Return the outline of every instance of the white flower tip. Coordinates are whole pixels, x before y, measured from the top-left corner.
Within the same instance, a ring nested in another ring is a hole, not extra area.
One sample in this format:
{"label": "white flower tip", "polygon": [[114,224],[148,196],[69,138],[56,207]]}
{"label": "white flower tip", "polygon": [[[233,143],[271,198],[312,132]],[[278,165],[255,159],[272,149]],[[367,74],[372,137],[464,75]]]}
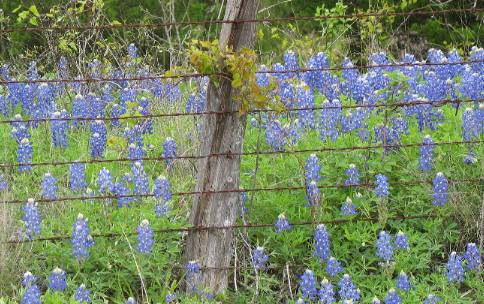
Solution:
{"label": "white flower tip", "polygon": [[352,199],[349,197],[347,197],[346,200],[347,203],[352,203]]}
{"label": "white flower tip", "polygon": [[327,278],[323,278],[322,282],[321,280],[321,285],[327,285],[329,282]]}
{"label": "white flower tip", "polygon": [[281,219],[285,219],[286,218],[284,214],[282,213],[278,215],[278,218]]}
{"label": "white flower tip", "polygon": [[29,139],[28,138],[24,138],[21,140],[21,144],[28,144],[29,143]]}
{"label": "white flower tip", "polygon": [[436,175],[440,177],[444,176],[445,175],[441,172],[438,172]]}
{"label": "white flower tip", "polygon": [[258,246],[256,249],[259,251],[264,251],[264,247]]}
{"label": "white flower tip", "polygon": [[324,224],[319,224],[317,227],[317,229],[325,229],[326,228]]}
{"label": "white flower tip", "polygon": [[28,198],[27,202],[29,203],[33,203],[36,201],[32,198]]}
{"label": "white flower tip", "polygon": [[53,273],[59,274],[64,272],[63,271],[61,268],[57,267],[55,269],[54,267]]}
{"label": "white flower tip", "polygon": [[146,219],[145,219],[141,221],[141,225],[145,227],[149,226],[149,221]]}
{"label": "white flower tip", "polygon": [[357,166],[354,164],[350,164],[349,166],[350,168],[354,168]]}
{"label": "white flower tip", "polygon": [[84,219],[84,215],[80,213],[79,213],[77,217],[77,219],[81,220]]}
{"label": "white flower tip", "polygon": [[23,276],[25,277],[23,278],[26,278],[32,276],[32,273],[28,271],[26,272],[25,272]]}

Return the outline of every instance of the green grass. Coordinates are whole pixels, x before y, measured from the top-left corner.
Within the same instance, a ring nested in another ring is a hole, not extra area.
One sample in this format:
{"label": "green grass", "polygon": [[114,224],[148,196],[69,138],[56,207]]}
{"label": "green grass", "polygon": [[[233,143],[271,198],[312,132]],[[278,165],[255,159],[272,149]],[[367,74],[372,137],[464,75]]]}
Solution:
{"label": "green grass", "polygon": [[[466,147],[462,145],[435,146],[435,169],[427,175],[418,170],[419,147],[403,148],[397,153],[383,154],[382,149],[319,152],[323,185],[342,184],[345,178],[344,172],[352,162],[361,170],[363,179],[373,183],[375,174],[381,173],[389,176],[391,193],[386,205],[386,216],[435,215],[433,219],[389,220],[383,226],[377,222],[357,222],[328,226],[332,243],[332,253],[342,264],[362,293],[364,303],[369,303],[375,295],[383,299],[388,289],[394,287],[396,275],[403,269],[410,277],[415,288],[401,296],[404,303],[420,303],[428,293],[436,293],[444,303],[484,303],[484,290],[481,273],[468,273],[464,284],[449,285],[443,267],[451,250],[462,251],[467,242],[477,242],[476,222],[482,198],[483,186],[475,184],[453,184],[450,188],[450,203],[441,208],[431,206],[431,185],[392,186],[392,182],[406,182],[433,178],[439,170],[449,179],[480,178],[483,173],[482,161],[473,165],[463,165]],[[174,196],[169,216],[158,219],[154,213],[155,200],[151,198],[140,199],[130,208],[119,209],[104,201],[89,202],[72,201],[41,204],[42,236],[70,235],[78,212],[87,216],[92,234],[114,232],[120,237],[96,238],[87,261],[79,263],[72,257],[70,241],[38,242],[0,247],[7,256],[0,277],[0,295],[7,303],[19,301],[23,292],[20,286],[21,275],[28,270],[37,276],[42,290],[46,290],[46,279],[54,267],[62,267],[68,274],[67,298],[73,295],[75,288],[82,283],[92,290],[95,303],[124,303],[128,296],[140,297],[142,276],[150,302],[161,303],[168,292],[174,292],[183,276],[181,257],[184,233],[156,234],[152,254],[148,257],[135,252],[136,235],[131,235],[142,219],[149,219],[153,229],[186,227],[191,200],[190,196]],[[231,289],[224,295],[217,296],[221,303],[282,303],[289,299],[297,299],[298,275],[310,267],[320,279],[325,276],[324,266],[313,257],[312,239],[314,226],[298,226],[279,235],[272,228],[236,230],[237,265],[250,266],[249,249],[259,245],[265,247],[270,256],[268,271],[255,274],[253,270],[242,269],[236,276],[236,286],[231,275]],[[244,219],[250,223],[274,223],[279,213],[284,213],[291,223],[313,220],[324,221],[342,218],[338,212],[345,197],[351,197],[364,217],[378,216],[378,199],[369,188],[322,189],[322,205],[312,210],[306,206],[304,190],[248,192],[248,212]],[[241,188],[301,186],[304,182],[304,163],[310,153],[292,153],[243,157],[241,167]],[[176,139],[180,156],[197,154],[198,141],[193,118],[180,117],[155,119],[155,132],[143,138],[145,146],[153,145],[147,156],[160,156],[164,139],[169,136]],[[34,149],[33,162],[89,159],[89,132],[84,130],[70,131],[68,149],[52,148],[48,126],[44,124],[31,132]],[[39,197],[42,175],[49,171],[58,179],[59,197],[75,195],[68,188],[68,166],[42,166],[24,174],[12,169],[4,171],[11,187],[3,196],[5,200]],[[164,162],[146,161],[145,166],[151,182],[159,175],[167,176],[174,192],[189,191],[193,188],[196,162],[187,160],[177,160],[173,169],[168,171]],[[381,268],[375,255],[375,239],[382,228],[394,234],[401,230],[409,236],[411,250],[397,253],[393,267]],[[305,132],[298,143],[286,150],[337,148],[370,144],[351,134],[345,134],[335,142],[320,142],[318,131]],[[451,107],[445,107],[446,119],[442,126],[431,134],[435,142],[460,140],[460,118]],[[118,178],[131,169],[128,161],[88,165],[87,174],[90,188],[96,189],[96,175],[103,166]],[[0,139],[4,144],[0,150],[1,162],[15,163],[16,145],[10,137],[10,126],[0,124]],[[256,151],[260,139],[260,151],[271,150],[264,142],[264,132],[248,125],[244,146],[245,151]],[[21,226],[21,205],[14,205],[2,210],[9,215],[7,231],[12,235]],[[412,118],[408,135],[403,136],[402,143],[420,143],[425,134],[416,131],[416,122]],[[186,97],[180,104],[154,103],[153,113],[181,111]],[[126,156],[126,147],[109,146],[105,158],[112,159]],[[44,295],[44,303],[68,302],[60,294]],[[201,299],[181,297],[181,303],[198,303]],[[382,120],[381,116],[370,119],[370,128]],[[482,145],[476,147],[479,156],[484,155]],[[290,287],[285,264],[289,264]],[[188,131],[193,133],[193,139],[187,138]],[[356,199],[357,191],[363,195]],[[109,129],[112,136],[116,130]]]}

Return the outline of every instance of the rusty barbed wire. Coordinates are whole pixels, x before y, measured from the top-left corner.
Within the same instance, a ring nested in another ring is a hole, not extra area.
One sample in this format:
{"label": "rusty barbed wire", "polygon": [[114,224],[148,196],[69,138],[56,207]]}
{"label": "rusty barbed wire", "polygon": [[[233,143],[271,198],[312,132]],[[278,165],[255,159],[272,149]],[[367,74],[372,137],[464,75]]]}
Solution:
{"label": "rusty barbed wire", "polygon": [[[395,148],[418,147],[422,146],[422,143],[410,143],[408,144],[395,144],[355,146],[335,148],[327,147],[328,148],[311,149],[272,151],[248,152],[232,152],[212,153],[205,155],[193,155],[168,157],[164,156],[156,157],[126,158],[106,159],[77,160],[73,161],[45,162],[19,163],[0,163],[0,168],[12,168],[22,166],[55,166],[68,165],[78,163],[82,163],[86,164],[97,163],[127,162],[144,161],[159,161],[166,160],[189,159],[199,159],[215,157],[232,157],[249,156],[262,155],[285,154],[313,153],[320,152],[338,152],[359,150]],[[475,141],[459,141],[437,142],[430,145],[432,146],[459,145],[466,145],[479,144],[484,142],[484,140],[479,140]]]}
{"label": "rusty barbed wire", "polygon": [[[247,224],[223,226],[205,226],[172,228],[152,229],[155,234],[171,233],[201,231],[226,230],[230,230],[246,228],[270,228],[274,227],[274,223],[262,223],[258,224]],[[308,221],[291,223],[292,226],[313,226],[322,224],[329,225],[339,225],[352,222],[364,221],[371,222],[377,222],[379,218],[365,218],[357,217],[356,218],[320,221]],[[55,236],[42,237],[38,237],[31,240],[9,240],[2,243],[17,244],[44,241],[70,240],[72,235],[53,235]],[[433,218],[437,216],[432,215],[427,215],[401,216],[389,217],[388,220],[409,220],[425,218]],[[91,234],[91,237],[96,238],[107,238],[124,236],[124,234],[115,232],[111,232],[109,233],[105,233]],[[128,236],[136,235],[136,232],[125,233]]]}
{"label": "rusty barbed wire", "polygon": [[[283,187],[269,187],[259,188],[237,189],[203,190],[205,191],[195,191],[175,192],[171,194],[174,196],[187,196],[207,194],[232,193],[262,192],[283,191],[292,191],[303,190],[307,188],[306,186],[285,186]],[[49,203],[71,201],[85,201],[102,200],[128,198],[145,198],[154,197],[154,194],[139,194],[117,195],[110,194],[108,195],[88,195],[72,197],[64,197],[53,199],[34,199],[35,202],[44,204]],[[358,183],[360,184],[348,185],[341,184],[323,185],[318,185],[319,189],[369,188],[375,187],[373,183]],[[432,179],[424,180],[393,182],[389,182],[391,186],[406,186],[428,184],[432,184]],[[479,185],[484,183],[484,178],[476,178],[474,179],[448,179],[449,184],[475,184]],[[25,199],[21,200],[9,200],[0,202],[4,204],[24,204],[29,199]]]}
{"label": "rusty barbed wire", "polygon": [[[0,120],[0,124],[27,123],[62,121],[111,121],[137,119],[147,119],[168,117],[189,116],[219,115],[239,113],[239,111],[203,111],[199,112],[185,112],[163,113],[143,115],[132,115],[117,117],[76,117],[54,118],[24,119],[16,119]],[[280,111],[283,113],[311,110],[334,109],[377,108],[388,107],[393,108],[417,106],[418,105],[432,105],[435,107],[440,107],[449,104],[458,104],[472,102],[483,103],[484,99],[464,99],[466,100],[456,99],[428,100],[423,99],[410,100],[410,101],[387,104],[383,103],[367,104],[344,105],[338,106],[323,106],[294,108],[287,108]],[[257,113],[261,113],[278,112],[278,110],[272,109],[254,109],[247,112],[252,114]]]}
{"label": "rusty barbed wire", "polygon": [[367,13],[358,13],[342,15],[322,16],[300,16],[286,17],[264,18],[225,20],[211,20],[189,21],[179,21],[156,23],[137,23],[115,24],[92,25],[76,26],[47,26],[31,27],[9,28],[0,29],[0,33],[26,32],[65,31],[105,30],[110,29],[151,29],[164,27],[198,25],[221,24],[228,23],[232,24],[249,23],[277,23],[286,22],[307,21],[337,19],[360,19],[372,17],[388,17],[411,16],[434,15],[450,13],[463,13],[467,12],[477,14],[483,12],[484,8],[473,8],[462,8],[444,9],[436,11],[432,10],[425,10],[401,12]]}

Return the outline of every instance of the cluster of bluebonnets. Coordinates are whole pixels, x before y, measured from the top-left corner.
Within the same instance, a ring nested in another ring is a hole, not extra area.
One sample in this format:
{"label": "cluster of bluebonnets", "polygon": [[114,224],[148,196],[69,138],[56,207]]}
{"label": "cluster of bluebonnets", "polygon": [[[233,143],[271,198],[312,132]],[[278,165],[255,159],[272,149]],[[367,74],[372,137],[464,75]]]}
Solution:
{"label": "cluster of bluebonnets", "polygon": [[[313,70],[302,72],[284,72],[299,69],[301,65],[295,53],[289,50],[284,56],[284,64],[276,63],[271,68],[281,73],[264,73],[269,69],[261,65],[257,80],[260,86],[268,86],[271,81],[278,82],[274,92],[291,114],[262,115],[260,120],[253,118],[250,125],[264,130],[266,146],[275,151],[282,151],[297,143],[305,131],[318,130],[322,142],[331,142],[346,134],[353,134],[363,141],[382,144],[386,154],[398,151],[398,145],[409,131],[409,124],[414,118],[421,133],[433,132],[444,122],[444,116],[439,103],[449,100],[459,100],[465,104],[461,128],[462,140],[468,142],[477,141],[484,133],[484,61],[484,49],[473,47],[467,59],[471,62],[458,64],[464,60],[455,50],[445,54],[438,50],[430,49],[426,62],[439,65],[424,65],[408,54],[395,63],[407,65],[377,67],[392,63],[384,53],[373,54],[369,59],[370,67],[364,72],[354,67],[349,58],[343,61],[341,74],[327,69],[331,66],[325,53],[317,53],[308,60],[304,67]],[[105,158],[110,133],[125,139],[131,170],[120,176],[114,176],[105,167],[96,174],[96,189],[89,188],[93,183],[86,178],[86,162],[74,161],[69,168],[69,188],[73,193],[82,194],[85,200],[96,194],[105,196],[120,208],[133,206],[138,197],[153,196],[157,202],[153,212],[159,217],[169,214],[172,197],[169,180],[162,175],[152,180],[146,171],[143,158],[148,154],[144,136],[154,132],[152,118],[142,118],[153,113],[155,101],[162,100],[174,104],[183,103],[184,89],[174,81],[149,79],[136,81],[122,80],[85,84],[80,81],[67,84],[62,82],[36,83],[43,78],[32,61],[24,79],[34,82],[16,82],[7,65],[2,68],[0,78],[13,82],[2,86],[0,98],[0,114],[11,121],[11,136],[17,147],[18,172],[29,175],[34,154],[31,132],[43,123],[37,120],[48,120],[52,145],[62,150],[73,144],[69,136],[79,131],[89,133],[89,152],[92,160]],[[331,255],[331,240],[326,225],[318,225],[314,233],[314,256],[324,263],[328,278],[323,278],[320,284],[311,269],[306,271],[300,276],[301,303],[316,301],[323,303],[334,303],[339,299],[346,303],[359,301],[361,297],[359,290],[338,260]],[[139,64],[136,46],[130,44],[125,70],[104,67],[100,61],[94,59],[90,64],[90,79],[150,76],[150,70]],[[452,251],[447,264],[448,282],[453,283],[463,282],[465,271],[479,271],[481,262],[479,250],[475,244],[469,243],[463,256]],[[375,252],[383,267],[394,262],[394,250],[408,250],[410,245],[405,232],[399,232],[393,237],[388,231],[381,231],[375,241]],[[90,232],[88,219],[80,213],[72,226],[71,243],[73,257],[77,260],[89,259],[89,251],[95,244]],[[304,178],[307,206],[312,208],[319,205],[321,197],[319,183],[322,178],[318,155],[312,154],[306,159]],[[34,199],[30,197],[23,207],[22,227],[18,237],[23,240],[32,240],[41,234],[41,211]],[[186,113],[199,113],[204,111],[208,78],[200,77],[188,82],[190,92],[185,107]],[[418,169],[427,172],[434,170],[435,142],[430,135],[425,135],[420,146]],[[150,255],[154,245],[154,231],[146,218],[137,227],[137,249],[140,254]],[[437,172],[434,177],[431,201],[433,206],[444,206],[449,200],[449,182],[442,172]],[[214,295],[194,283],[202,268],[195,260],[186,265],[185,279],[190,290],[209,299]],[[383,303],[390,304],[402,303],[399,293],[412,289],[410,278],[403,272],[398,275],[395,287],[389,290]],[[179,154],[176,139],[166,138],[161,147],[159,157],[165,161],[166,170],[172,170]],[[40,303],[40,292],[34,275],[26,273],[22,281],[25,291],[22,304]],[[59,199],[58,179],[48,171],[43,177],[40,187],[41,198],[45,200]],[[381,201],[390,196],[390,179],[380,172],[374,176],[373,192]],[[56,267],[48,279],[50,290],[64,292],[67,288],[65,271]],[[264,271],[270,258],[263,247],[255,247],[251,253],[251,262],[255,271]],[[361,170],[354,164],[349,164],[343,173],[345,187],[361,186]],[[382,123],[371,127],[370,118],[386,112],[378,104],[409,103],[405,106],[393,108],[394,112]],[[357,216],[360,212],[349,196],[341,205],[341,217]],[[292,229],[289,219],[281,213],[275,221],[275,232],[280,233]],[[83,284],[76,289],[75,298],[78,302],[90,302],[90,292]],[[66,59],[61,57],[56,75],[60,78],[70,78],[70,70]],[[478,162],[475,147],[469,144],[464,163],[470,165]],[[0,192],[8,189],[7,179],[0,173]],[[438,297],[430,294],[424,303],[438,303]],[[170,303],[176,300],[176,294],[168,294],[165,300]],[[315,110],[318,97],[323,97],[320,110]],[[74,96],[70,104],[64,102],[68,95]],[[362,105],[346,110],[343,105]],[[198,133],[204,127],[196,121]],[[397,79],[402,79],[407,86],[403,87]],[[241,198],[242,208],[245,196],[243,192]],[[108,75],[102,75],[103,70],[109,70]],[[131,297],[126,303],[135,303]],[[372,303],[381,303],[376,297]]]}

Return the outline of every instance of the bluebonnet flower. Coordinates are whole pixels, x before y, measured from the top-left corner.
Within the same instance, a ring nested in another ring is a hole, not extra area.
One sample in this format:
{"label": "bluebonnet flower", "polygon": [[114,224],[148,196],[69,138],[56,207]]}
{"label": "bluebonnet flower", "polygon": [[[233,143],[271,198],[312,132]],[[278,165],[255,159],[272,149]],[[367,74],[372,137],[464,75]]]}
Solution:
{"label": "bluebonnet flower", "polygon": [[[283,55],[284,63],[284,68],[286,71],[295,70],[299,70],[300,68],[299,69],[298,59],[294,51],[290,50]],[[292,78],[299,75],[298,74],[297,72],[288,72],[287,74],[288,78]]]}
{"label": "bluebonnet flower", "polygon": [[464,280],[464,276],[465,270],[463,266],[463,262],[462,257],[455,252],[452,252],[449,257],[449,259],[446,265],[447,273],[447,275],[449,283],[456,283],[463,282]]}
{"label": "bluebonnet flower", "polygon": [[254,268],[254,269],[258,270],[265,269],[266,265],[265,265],[268,259],[268,255],[266,253],[265,255],[264,248],[262,247],[258,247],[252,251],[252,264]]}
{"label": "bluebonnet flower", "polygon": [[149,222],[145,218],[140,224],[137,229],[138,236],[137,241],[138,239],[137,247],[139,252],[146,254],[150,254],[151,251],[154,243],[153,236],[153,231],[150,226]]}
{"label": "bluebonnet flower", "polygon": [[93,159],[98,158],[102,158],[104,154],[106,146],[107,140],[107,130],[104,122],[100,120],[97,120],[92,123],[91,128],[91,134],[92,132],[90,144],[91,150],[91,156]]}
{"label": "bluebonnet flower", "polygon": [[324,304],[329,304],[334,303],[336,302],[334,289],[332,284],[325,278],[326,279],[323,279],[321,283],[321,287],[318,294],[319,296],[319,303]]}
{"label": "bluebonnet flower", "polygon": [[166,177],[164,176],[160,176],[155,180],[153,192],[154,197],[158,200],[160,200],[163,202],[167,202],[171,200],[172,196],[170,188],[170,184]]}
{"label": "bluebonnet flower", "polygon": [[134,185],[134,194],[139,195],[146,195],[150,192],[149,187],[148,178],[147,174],[144,169],[142,162],[138,161],[132,164],[133,183]]}
{"label": "bluebonnet flower", "polygon": [[105,192],[107,193],[112,192],[114,186],[113,182],[113,178],[109,170],[103,167],[97,175],[98,179],[97,178],[98,190],[101,193]]}
{"label": "bluebonnet flower", "polygon": [[128,54],[132,59],[136,59],[138,57],[137,52],[137,46],[136,48],[135,44],[131,43],[130,45],[129,43],[127,50],[128,50]]}
{"label": "bluebonnet flower", "polygon": [[165,161],[167,165],[168,168],[171,168],[175,159],[177,155],[177,146],[175,140],[169,137],[168,137],[163,144],[163,152],[162,156],[166,158]]}
{"label": "bluebonnet flower", "polygon": [[240,217],[242,217],[248,213],[249,211],[248,207],[246,205],[247,199],[248,201],[248,196],[246,192],[240,192],[239,199],[239,208],[238,212],[240,212]]}
{"label": "bluebonnet flower", "polygon": [[284,214],[280,214],[277,219],[276,224],[275,222],[276,231],[277,233],[281,233],[282,231],[289,230],[292,228]]}
{"label": "bluebonnet flower", "polygon": [[30,170],[32,166],[28,164],[32,162],[32,160],[33,148],[28,138],[23,138],[20,142],[18,146],[17,155],[17,162],[25,165],[19,165],[18,170],[22,172]]}
{"label": "bluebonnet flower", "polygon": [[354,164],[350,164],[348,169],[345,172],[347,178],[344,183],[345,186],[351,186],[358,185],[360,182],[360,175],[359,171]]}
{"label": "bluebonnet flower", "polygon": [[388,292],[387,296],[385,298],[384,303],[387,304],[398,304],[402,303],[400,298],[395,289],[391,288]]}
{"label": "bluebonnet flower", "polygon": [[88,290],[84,284],[81,284],[76,290],[75,297],[74,295],[75,300],[79,302],[80,303],[90,303],[91,301],[90,294],[90,290]]}
{"label": "bluebonnet flower", "polygon": [[[82,95],[78,93],[74,98],[73,103],[72,112],[72,116],[75,118],[88,118],[89,116],[89,106],[86,100]],[[78,126],[79,124],[84,125],[86,121],[82,121],[74,120],[74,126]]]}
{"label": "bluebonnet flower", "polygon": [[38,287],[35,283],[36,277],[31,274],[33,273],[27,272],[26,272],[23,277],[22,283],[26,289],[21,301],[21,304],[40,304],[42,303],[40,298],[41,296],[40,291]]}
{"label": "bluebonnet flower", "polygon": [[347,216],[356,215],[358,214],[357,207],[348,196],[345,201],[343,203],[341,209],[341,216]]}
{"label": "bluebonnet flower", "polygon": [[60,112],[58,111],[52,113],[51,118],[55,120],[51,120],[51,129],[52,141],[54,145],[59,147],[66,148],[68,144],[67,137],[67,133],[68,125],[67,121],[61,119],[67,118],[67,113],[64,109]]}
{"label": "bluebonnet flower", "polygon": [[175,293],[170,293],[165,296],[165,303],[172,303],[176,301],[176,297],[177,298]]}
{"label": "bluebonnet flower", "polygon": [[169,203],[164,203],[163,205],[159,204],[156,204],[155,208],[155,212],[158,218],[159,218],[162,216],[166,216],[171,209],[171,208]]}
{"label": "bluebonnet flower", "polygon": [[396,236],[395,241],[395,248],[398,249],[405,250],[409,250],[408,238],[405,233],[404,233],[401,231],[399,231]]}
{"label": "bluebonnet flower", "polygon": [[188,288],[188,291],[193,292],[196,290],[196,284],[197,278],[201,271],[200,266],[196,261],[189,261],[186,266],[186,280]]}
{"label": "bluebonnet flower", "polygon": [[136,304],[136,300],[132,297],[129,297],[127,300],[126,304]]}
{"label": "bluebonnet flower", "polygon": [[466,261],[466,269],[473,270],[479,270],[481,262],[481,256],[478,248],[475,243],[468,243],[466,247],[466,252],[464,253],[464,257]]}
{"label": "bluebonnet flower", "polygon": [[413,287],[406,273],[402,271],[401,271],[397,279],[396,286],[399,289],[403,291],[406,291],[412,288]]}
{"label": "bluebonnet flower", "polygon": [[86,175],[85,171],[87,166],[83,163],[75,162],[70,165],[69,182],[70,189],[74,191],[81,191],[85,190],[87,186],[86,179]]}
{"label": "bluebonnet flower", "polygon": [[306,192],[307,193],[306,198],[308,202],[308,206],[311,207],[319,205],[320,201],[320,190],[316,182],[315,181],[311,181],[307,187]]}
{"label": "bluebonnet flower", "polygon": [[315,250],[314,255],[320,259],[321,261],[329,259],[331,256],[330,248],[331,244],[327,230],[325,224],[321,224],[317,226],[314,236],[314,244]]}
{"label": "bluebonnet flower", "polygon": [[135,143],[131,143],[128,147],[128,158],[132,160],[141,160],[142,157],[144,157],[145,153],[142,147],[138,145]]}
{"label": "bluebonnet flower", "polygon": [[319,182],[321,178],[320,173],[321,168],[320,168],[319,164],[319,160],[316,154],[311,154],[308,158],[306,162],[305,169],[305,175],[306,185],[307,185],[312,181]]}
{"label": "bluebonnet flower", "polygon": [[432,200],[432,205],[441,206],[445,205],[448,201],[448,182],[443,173],[442,172],[438,172],[433,180],[433,192],[432,196],[433,202]]}
{"label": "bluebonnet flower", "polygon": [[464,163],[468,165],[474,164],[477,163],[478,160],[476,156],[475,152],[470,149],[469,150],[465,157],[464,158]]}
{"label": "bluebonnet flower", "polygon": [[129,203],[131,203],[134,199],[135,198],[129,195],[131,195],[130,190],[128,187],[128,182],[130,178],[130,177],[129,173],[126,173],[125,177],[119,182],[115,183],[113,187],[112,191],[114,195],[117,199],[118,205],[117,203],[118,208],[129,207]]}
{"label": "bluebonnet flower", "polygon": [[301,298],[299,298],[296,302],[295,304],[305,304],[305,301]]}
{"label": "bluebonnet flower", "polygon": [[389,186],[388,179],[385,175],[381,174],[377,174],[379,175],[376,175],[375,186],[375,194],[379,197],[388,197],[389,193]]}
{"label": "bluebonnet flower", "polygon": [[424,300],[423,304],[438,304],[436,303],[440,302],[440,299],[438,297],[433,294],[429,294],[425,300]]}
{"label": "bluebonnet flower", "polygon": [[33,198],[29,198],[27,202],[23,207],[24,215],[22,219],[25,224],[25,229],[26,235],[28,239],[32,239],[34,235],[39,235],[41,231],[40,225],[41,223],[41,219],[37,207],[39,206],[35,202]]}
{"label": "bluebonnet flower", "polygon": [[303,82],[297,89],[297,99],[296,108],[301,109],[297,111],[299,126],[302,129],[308,128],[313,129],[316,127],[315,111],[313,109],[315,106],[314,95],[312,91],[308,89]]}
{"label": "bluebonnet flower", "polygon": [[1,173],[0,176],[0,192],[5,190],[8,189],[8,184],[3,175]]}
{"label": "bluebonnet flower", "polygon": [[89,235],[89,231],[88,222],[82,214],[78,214],[76,222],[73,225],[73,231],[71,243],[72,243],[72,252],[74,256],[77,260],[86,258],[89,256],[88,249],[90,247],[94,244],[91,236]]}
{"label": "bluebonnet flower", "polygon": [[372,304],[381,304],[381,301],[375,296],[372,300]]}
{"label": "bluebonnet flower", "polygon": [[59,291],[63,292],[67,287],[66,279],[66,275],[65,271],[57,267],[52,272],[49,278],[49,288],[53,290],[54,291]]}
{"label": "bluebonnet flower", "polygon": [[342,267],[340,262],[335,258],[334,257],[330,257],[327,261],[325,269],[325,271],[330,277],[334,277],[339,273],[344,271],[343,267]]}
{"label": "bluebonnet flower", "polygon": [[56,179],[53,177],[51,173],[46,173],[44,176],[42,183],[42,197],[49,200],[58,198],[57,197],[57,187],[56,183],[57,183]]}
{"label": "bluebonnet flower", "polygon": [[376,245],[377,249],[376,250],[376,255],[381,259],[387,262],[393,259],[394,248],[393,247],[392,242],[391,244],[392,239],[391,235],[384,231],[380,231],[378,239]]}
{"label": "bluebonnet flower", "polygon": [[303,300],[304,299],[312,300],[316,298],[317,294],[316,280],[314,275],[312,271],[308,269],[309,270],[306,270],[304,274],[300,276],[300,280],[299,285],[301,290],[302,296]]}
{"label": "bluebonnet flower", "polygon": [[428,171],[432,170],[433,166],[433,158],[434,142],[430,136],[431,135],[426,135],[423,140],[420,148],[419,167],[422,171]]}
{"label": "bluebonnet flower", "polygon": [[292,124],[290,123],[283,125],[278,119],[268,121],[265,126],[266,130],[266,136],[265,140],[268,145],[275,151],[283,151],[285,146],[290,143],[295,144],[299,137],[297,129],[298,122],[297,118]]}
{"label": "bluebonnet flower", "polygon": [[320,137],[322,141],[326,141],[327,137],[334,141],[339,137],[339,126],[342,120],[342,106],[339,100],[336,99],[331,102],[327,100],[323,102],[322,106],[323,108],[320,112]]}
{"label": "bluebonnet flower", "polygon": [[339,293],[340,298],[344,300],[348,300],[359,301],[360,297],[360,291],[356,287],[352,281],[350,276],[348,274],[344,274],[338,284],[339,288],[338,295]]}

